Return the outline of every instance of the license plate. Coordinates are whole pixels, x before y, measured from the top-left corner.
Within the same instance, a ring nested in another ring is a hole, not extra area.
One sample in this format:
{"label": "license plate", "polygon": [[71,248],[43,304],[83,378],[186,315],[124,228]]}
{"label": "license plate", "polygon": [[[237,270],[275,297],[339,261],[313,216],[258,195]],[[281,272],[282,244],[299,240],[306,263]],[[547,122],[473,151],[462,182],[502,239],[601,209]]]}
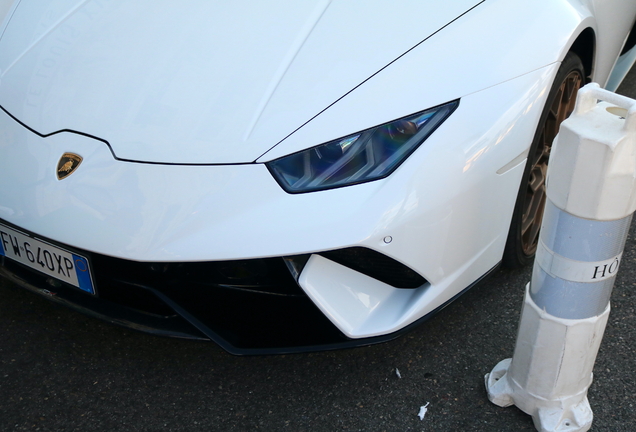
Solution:
{"label": "license plate", "polygon": [[86,258],[40,240],[36,239],[31,236],[0,224],[0,255],[18,262],[47,275],[76,287],[91,294],[95,294],[88,261]]}

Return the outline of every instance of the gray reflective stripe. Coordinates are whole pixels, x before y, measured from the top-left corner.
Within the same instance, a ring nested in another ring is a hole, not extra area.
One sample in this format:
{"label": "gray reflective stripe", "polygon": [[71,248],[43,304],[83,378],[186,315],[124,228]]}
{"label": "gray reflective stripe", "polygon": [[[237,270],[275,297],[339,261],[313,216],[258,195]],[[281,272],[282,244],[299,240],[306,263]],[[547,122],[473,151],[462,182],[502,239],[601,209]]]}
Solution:
{"label": "gray reflective stripe", "polygon": [[547,199],[540,237],[546,247],[550,250],[559,255],[576,261],[589,262],[603,261],[615,258],[623,250],[626,237],[630,227],[631,215],[625,218],[611,221],[602,221],[590,220],[574,216],[555,206],[551,201]]}
{"label": "gray reflective stripe", "polygon": [[607,308],[620,262],[632,215],[622,219],[609,221],[597,221],[577,217],[558,208],[548,199],[546,204],[530,289],[530,296],[537,306],[555,317],[570,319],[583,319],[599,315]]}
{"label": "gray reflective stripe", "polygon": [[602,261],[588,262],[573,260],[562,256],[554,252],[547,248],[542,240],[540,239],[536,253],[536,264],[540,266],[543,271],[550,275],[561,279],[575,282],[592,283],[601,281],[615,276],[620,264],[622,256],[622,252],[614,257]]}

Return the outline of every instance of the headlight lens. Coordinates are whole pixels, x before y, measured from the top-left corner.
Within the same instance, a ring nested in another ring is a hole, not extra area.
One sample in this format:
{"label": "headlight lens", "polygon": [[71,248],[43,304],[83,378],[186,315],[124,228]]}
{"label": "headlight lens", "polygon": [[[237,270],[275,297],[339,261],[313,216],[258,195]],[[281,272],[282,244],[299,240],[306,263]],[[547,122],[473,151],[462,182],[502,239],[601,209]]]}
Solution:
{"label": "headlight lens", "polygon": [[268,162],[267,166],[279,183],[287,192],[294,193],[308,192],[340,187],[371,181],[386,177],[400,165],[458,106],[459,100],[452,102],[339,139]]}

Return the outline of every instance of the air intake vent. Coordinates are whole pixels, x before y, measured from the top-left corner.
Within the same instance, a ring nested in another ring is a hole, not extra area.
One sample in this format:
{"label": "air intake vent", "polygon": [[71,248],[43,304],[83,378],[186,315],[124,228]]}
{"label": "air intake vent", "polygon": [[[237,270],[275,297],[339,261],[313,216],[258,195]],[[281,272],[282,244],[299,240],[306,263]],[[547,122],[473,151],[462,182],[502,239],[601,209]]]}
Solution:
{"label": "air intake vent", "polygon": [[427,282],[423,277],[408,267],[393,259],[373,250],[361,247],[354,247],[345,249],[323,252],[319,253],[319,255],[371,277],[397,288],[418,288]]}

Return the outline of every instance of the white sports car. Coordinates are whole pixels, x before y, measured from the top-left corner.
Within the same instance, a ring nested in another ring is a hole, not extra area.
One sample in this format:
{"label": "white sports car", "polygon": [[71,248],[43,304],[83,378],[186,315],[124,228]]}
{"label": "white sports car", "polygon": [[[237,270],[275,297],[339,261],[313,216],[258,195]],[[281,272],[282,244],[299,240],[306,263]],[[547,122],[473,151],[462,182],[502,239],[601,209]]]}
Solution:
{"label": "white sports car", "polygon": [[562,120],[572,111],[577,89],[590,80],[615,89],[636,59],[636,0],[488,0],[420,1],[290,0],[242,1],[4,0],[0,10],[0,275],[32,291],[109,321],[158,334],[214,341],[235,354],[299,351],[368,344],[390,339],[435,313],[499,265],[522,266],[533,258],[545,199],[544,181],[551,143]]}

